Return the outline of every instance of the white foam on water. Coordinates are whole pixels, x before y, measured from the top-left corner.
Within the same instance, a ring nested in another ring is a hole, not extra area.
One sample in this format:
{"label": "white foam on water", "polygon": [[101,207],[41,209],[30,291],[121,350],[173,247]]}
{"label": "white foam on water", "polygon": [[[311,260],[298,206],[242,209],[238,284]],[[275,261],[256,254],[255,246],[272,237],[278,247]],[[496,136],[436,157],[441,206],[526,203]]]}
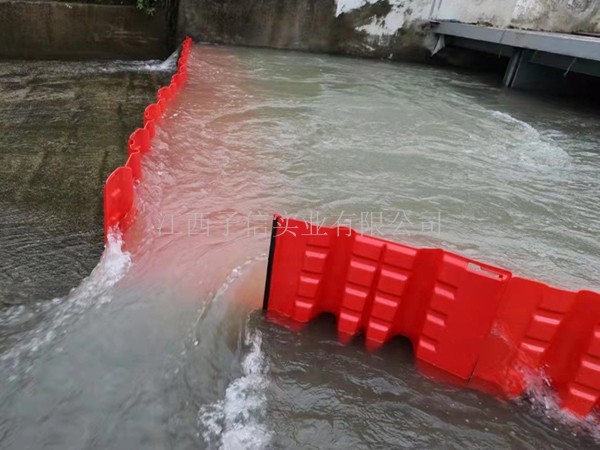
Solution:
{"label": "white foam on water", "polygon": [[223,399],[201,408],[198,414],[200,425],[203,429],[203,437],[208,447],[229,450],[264,448],[270,442],[271,434],[264,423],[264,412],[266,400],[265,391],[268,385],[268,365],[261,349],[262,341],[262,334],[258,331],[251,332],[246,331],[245,344],[251,348],[242,361],[242,376],[233,381],[227,388]]}
{"label": "white foam on water", "polygon": [[513,123],[521,125],[524,127],[532,129],[534,128],[525,122],[520,120],[513,117],[509,114],[499,111],[492,111],[492,115],[496,118],[508,123]]}
{"label": "white foam on water", "polygon": [[543,134],[538,131],[535,127],[506,113],[498,111],[492,111],[491,114],[494,118],[504,122],[510,129],[512,135],[510,142],[499,157],[503,157],[514,158],[519,164],[524,164],[533,169],[556,168],[564,168],[569,166],[571,162],[571,158],[567,152],[557,143],[553,137],[557,136],[557,132],[551,132]]}
{"label": "white foam on water", "polygon": [[119,61],[114,61],[109,65],[105,65],[105,69],[115,71],[120,70],[144,72],[168,72],[172,71],[177,67],[177,63],[179,58],[180,50],[177,49],[164,60]]}
{"label": "white foam on water", "polygon": [[46,73],[57,74],[67,73],[72,75],[74,73],[83,75],[106,74],[131,73],[160,73],[169,74],[175,70],[179,56],[179,50],[177,50],[164,60],[113,60],[109,62],[103,61],[64,61],[49,65],[45,62],[33,61],[27,61],[27,67],[31,70],[42,70]]}
{"label": "white foam on water", "polygon": [[109,65],[105,62],[98,62],[94,61],[82,63],[78,62],[79,67],[83,67],[86,72],[93,73],[97,72],[106,73],[131,72],[171,72],[176,68],[180,52],[179,48],[174,51],[164,60],[135,60],[131,61],[123,60],[117,60],[111,61]]}
{"label": "white foam on water", "polygon": [[32,358],[59,336],[65,333],[68,326],[87,310],[92,307],[98,307],[105,303],[110,302],[112,298],[111,288],[126,274],[131,265],[131,257],[129,253],[122,250],[122,235],[118,232],[112,230],[109,234],[107,245],[99,263],[88,276],[64,298],[56,298],[49,302],[40,302],[30,306],[21,305],[10,308],[1,315],[0,324],[3,328],[17,327],[25,321],[39,317],[39,322],[34,327],[16,335],[17,340],[7,351],[0,355],[0,366],[10,373],[9,379],[14,380],[23,370],[27,372],[31,366],[22,367],[21,361]]}
{"label": "white foam on water", "polygon": [[594,440],[600,444],[600,418],[595,412],[583,419],[572,414],[560,408],[560,404],[558,396],[552,387],[550,381],[543,371],[525,371],[525,379],[527,384],[525,397],[529,401],[533,414],[540,416],[544,416],[552,422],[566,426],[574,435],[581,434],[585,434],[591,436]]}

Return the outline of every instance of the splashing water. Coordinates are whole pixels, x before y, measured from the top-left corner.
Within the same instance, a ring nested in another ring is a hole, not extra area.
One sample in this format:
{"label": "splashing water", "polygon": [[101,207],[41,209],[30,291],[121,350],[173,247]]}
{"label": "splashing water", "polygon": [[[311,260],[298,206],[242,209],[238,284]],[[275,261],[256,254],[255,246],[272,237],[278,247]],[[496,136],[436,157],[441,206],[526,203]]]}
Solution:
{"label": "splashing water", "polygon": [[[21,360],[25,358],[31,361],[37,353],[43,352],[49,344],[67,332],[69,327],[89,308],[98,308],[112,300],[112,287],[125,276],[131,265],[130,254],[122,250],[123,242],[120,232],[112,230],[109,234],[106,249],[101,258],[100,262],[92,272],[78,287],[73,289],[67,297],[54,299],[49,302],[41,302],[34,305],[21,305],[8,308],[3,311],[1,321],[3,329],[16,329],[15,334],[10,335],[13,342],[8,345],[8,349],[0,355],[0,363],[6,373],[11,373],[9,380],[16,381],[20,369],[22,369]],[[35,320],[40,322],[42,326],[22,333],[18,332],[19,325],[28,320]],[[31,366],[24,368],[29,371]]]}
{"label": "splashing water", "polygon": [[263,448],[268,444],[271,434],[264,425],[266,396],[264,392],[268,384],[268,366],[265,360],[265,356],[261,351],[262,337],[259,331],[253,333],[247,332],[245,340],[245,345],[250,347],[250,351],[244,358],[242,364],[242,376],[234,381],[227,387],[224,399],[212,404],[202,406],[199,413],[200,426],[204,429],[202,434],[206,444],[211,448],[235,449],[246,448]]}

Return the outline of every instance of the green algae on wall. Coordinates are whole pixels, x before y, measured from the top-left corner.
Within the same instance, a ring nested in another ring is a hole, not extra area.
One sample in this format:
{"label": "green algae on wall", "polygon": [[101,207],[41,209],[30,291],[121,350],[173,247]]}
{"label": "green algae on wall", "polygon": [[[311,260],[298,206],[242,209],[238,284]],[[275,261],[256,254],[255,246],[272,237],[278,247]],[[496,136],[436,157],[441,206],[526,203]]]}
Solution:
{"label": "green algae on wall", "polygon": [[132,5],[120,5],[47,1],[12,0],[0,2],[0,59],[68,59],[72,60],[87,59],[163,59],[169,55],[168,38],[168,28],[164,12],[157,13],[151,17],[145,14]]}

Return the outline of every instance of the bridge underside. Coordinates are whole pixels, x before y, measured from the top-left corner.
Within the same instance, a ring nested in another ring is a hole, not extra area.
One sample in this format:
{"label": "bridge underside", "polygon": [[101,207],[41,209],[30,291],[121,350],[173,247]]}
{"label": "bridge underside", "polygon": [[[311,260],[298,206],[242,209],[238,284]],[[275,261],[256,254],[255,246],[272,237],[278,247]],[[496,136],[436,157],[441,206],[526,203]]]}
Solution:
{"label": "bridge underside", "polygon": [[567,93],[579,91],[588,83],[600,81],[600,37],[590,36],[495,28],[451,22],[435,22],[432,27],[438,38],[436,52],[446,47],[456,47],[509,58],[503,82],[505,87],[529,90],[553,90],[559,93]]}

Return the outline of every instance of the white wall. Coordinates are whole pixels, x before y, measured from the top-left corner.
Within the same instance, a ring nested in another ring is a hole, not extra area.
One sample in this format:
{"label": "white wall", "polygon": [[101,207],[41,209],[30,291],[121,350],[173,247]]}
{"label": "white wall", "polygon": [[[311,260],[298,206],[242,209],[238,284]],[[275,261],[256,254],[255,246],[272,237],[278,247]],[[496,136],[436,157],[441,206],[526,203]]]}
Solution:
{"label": "white wall", "polygon": [[434,8],[433,17],[439,20],[456,20],[467,23],[487,23],[497,27],[511,27],[534,30],[561,32],[586,31],[594,31],[600,29],[600,0],[434,0],[437,4]]}
{"label": "white wall", "polygon": [[566,32],[579,31],[583,31],[596,32],[600,31],[600,0],[518,0],[513,12],[511,25],[519,28]]}
{"label": "white wall", "polygon": [[[393,10],[382,20],[375,20],[370,24],[359,28],[374,36],[381,36],[392,35],[406,24],[419,20],[428,20],[431,7],[432,0],[388,0]],[[337,0],[337,15],[359,8],[366,4],[372,4],[377,2],[377,0]]]}
{"label": "white wall", "polygon": [[[566,32],[579,31],[600,32],[600,0],[388,0],[393,8],[389,15],[383,20],[375,20],[370,24],[360,28],[373,36],[381,36],[392,35],[399,29],[412,22],[420,20],[456,20],[461,22],[483,24],[499,27],[511,27],[535,30]],[[377,0],[337,0],[337,15],[353,10],[369,3],[375,3]]]}
{"label": "white wall", "polygon": [[486,23],[498,27],[505,27],[509,25],[512,19],[513,11],[518,0],[435,0],[432,18],[436,20],[455,20],[467,23]]}

